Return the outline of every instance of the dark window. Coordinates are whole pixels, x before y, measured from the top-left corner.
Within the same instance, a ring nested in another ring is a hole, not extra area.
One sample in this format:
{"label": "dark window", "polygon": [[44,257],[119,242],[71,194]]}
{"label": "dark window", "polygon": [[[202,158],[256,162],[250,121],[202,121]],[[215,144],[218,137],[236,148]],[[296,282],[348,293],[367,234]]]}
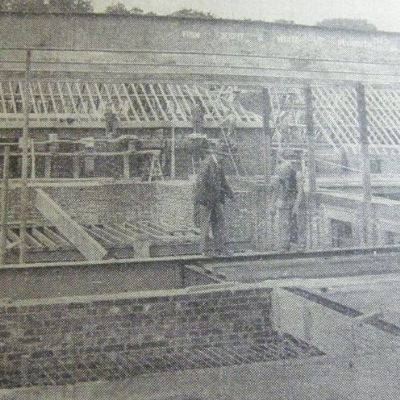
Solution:
{"label": "dark window", "polygon": [[354,243],[352,224],[350,222],[340,221],[342,220],[331,219],[332,244],[333,247],[348,247],[353,245]]}

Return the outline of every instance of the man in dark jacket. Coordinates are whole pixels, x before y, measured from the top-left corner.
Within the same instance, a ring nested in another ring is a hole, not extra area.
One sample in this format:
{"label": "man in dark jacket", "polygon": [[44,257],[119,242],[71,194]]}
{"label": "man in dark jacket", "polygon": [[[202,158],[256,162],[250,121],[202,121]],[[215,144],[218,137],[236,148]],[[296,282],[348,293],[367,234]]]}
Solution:
{"label": "man in dark jacket", "polygon": [[192,116],[193,128],[194,133],[200,134],[203,132],[204,116],[203,108],[202,107],[200,101],[199,101],[194,104],[194,105],[191,111]]}
{"label": "man in dark jacket", "polygon": [[[195,191],[195,225],[201,229],[201,238],[200,249],[203,254],[211,254],[215,253],[218,255],[227,253],[225,231],[224,206],[226,197],[233,199],[233,192],[226,179],[224,169],[222,163],[223,154],[221,145],[219,143],[209,146],[208,155],[202,163],[196,182]],[[212,241],[210,241],[210,227],[211,225]]]}

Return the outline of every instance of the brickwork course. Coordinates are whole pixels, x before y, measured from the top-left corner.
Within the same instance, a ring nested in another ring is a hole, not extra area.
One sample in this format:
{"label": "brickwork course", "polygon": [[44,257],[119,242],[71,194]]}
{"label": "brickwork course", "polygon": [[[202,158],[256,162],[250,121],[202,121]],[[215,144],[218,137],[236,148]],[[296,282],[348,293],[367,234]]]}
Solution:
{"label": "brickwork course", "polygon": [[280,334],[273,330],[270,318],[271,308],[271,289],[262,289],[219,291],[166,296],[123,298],[87,298],[83,301],[57,301],[33,303],[21,302],[0,307],[1,324],[0,329],[0,387],[5,388],[31,385],[64,384],[91,380],[116,379],[143,373],[194,368],[203,368],[262,361],[318,355],[322,354],[319,350],[288,335]]}

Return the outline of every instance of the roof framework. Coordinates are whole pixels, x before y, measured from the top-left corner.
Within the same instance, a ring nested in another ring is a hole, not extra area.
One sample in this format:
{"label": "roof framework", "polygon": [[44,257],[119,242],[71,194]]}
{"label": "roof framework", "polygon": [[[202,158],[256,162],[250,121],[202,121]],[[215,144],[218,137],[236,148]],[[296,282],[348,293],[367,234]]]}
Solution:
{"label": "roof framework", "polygon": [[[69,119],[74,121],[74,127],[91,127],[104,126],[104,113],[108,104],[112,107],[123,127],[162,126],[173,124],[177,127],[186,127],[191,126],[191,112],[195,104],[199,102],[205,113],[204,117],[206,125],[211,127],[220,125],[232,114],[241,127],[258,127],[261,123],[261,117],[255,113],[245,109],[239,102],[235,101],[234,88],[230,86],[220,86],[208,87],[195,84],[155,83],[137,82],[113,83],[82,81],[56,81],[32,80],[29,87],[30,99],[30,118],[34,127],[46,127],[57,121]],[[0,124],[4,127],[9,127],[16,124],[22,124],[23,118],[23,101],[22,81],[1,81],[0,86]]]}
{"label": "roof framework", "polygon": [[[352,86],[325,85],[312,87],[314,118],[317,140],[328,144],[338,153],[343,150],[358,154],[360,150],[359,126],[356,89]],[[365,88],[369,150],[371,154],[386,156],[398,155],[400,151],[400,89],[394,86],[366,85]],[[272,108],[272,125],[274,129],[274,142],[291,144],[306,143],[305,132],[305,105],[304,92],[299,88],[270,88]]]}
{"label": "roof framework", "polygon": [[[29,85],[30,103],[30,119],[33,128],[62,127],[63,122],[74,128],[89,128],[104,127],[104,114],[107,104],[111,105],[120,122],[120,126],[126,128],[174,126],[188,128],[192,126],[191,112],[195,104],[199,102],[204,110],[205,127],[217,128],[233,117],[237,126],[243,128],[262,128],[262,116],[244,107],[235,94],[235,86],[224,85],[218,86],[195,84],[180,84],[164,82],[141,82],[137,81],[121,83],[99,82],[76,80],[32,80]],[[359,153],[359,127],[357,111],[356,90],[352,85],[320,85],[312,87],[314,116],[317,140],[330,145],[337,152],[343,150]],[[400,153],[400,88],[390,85],[366,85],[365,90],[370,152],[377,155],[396,155]],[[269,85],[272,110],[271,123],[274,134],[273,140],[278,146],[306,144],[305,131],[305,106],[304,93],[301,86],[289,86]],[[22,81],[4,80],[0,82],[0,128],[21,128],[23,123],[23,100]]]}

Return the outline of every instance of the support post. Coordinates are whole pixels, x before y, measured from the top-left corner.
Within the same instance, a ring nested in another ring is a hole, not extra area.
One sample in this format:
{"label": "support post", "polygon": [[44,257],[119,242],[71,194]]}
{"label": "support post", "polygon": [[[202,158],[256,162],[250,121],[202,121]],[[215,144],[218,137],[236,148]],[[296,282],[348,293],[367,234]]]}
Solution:
{"label": "support post", "polygon": [[8,214],[8,194],[9,164],[10,150],[9,146],[5,146],[3,156],[3,166],[2,189],[1,217],[1,228],[0,251],[0,266],[4,265],[5,261],[7,241]]}
{"label": "support post", "polygon": [[31,179],[36,179],[36,162],[35,149],[33,139],[30,144],[31,148]]}
{"label": "support post", "polygon": [[89,139],[84,142],[85,146],[84,171],[85,175],[85,177],[90,177],[94,176],[95,162],[95,156],[90,154],[94,152],[95,148],[94,150],[95,145],[94,138],[87,138]]}
{"label": "support post", "polygon": [[73,178],[75,179],[79,179],[80,175],[80,160],[79,155],[74,155],[72,159],[73,167]]}
{"label": "support post", "polygon": [[31,50],[26,51],[26,62],[25,77],[23,87],[24,99],[23,97],[24,120],[22,143],[22,153],[21,188],[20,230],[19,234],[20,238],[20,246],[19,263],[25,263],[26,245],[26,233],[27,219],[28,197],[28,153],[29,131],[29,118],[30,112],[29,89],[30,81],[31,59]]}
{"label": "support post", "polygon": [[123,155],[123,175],[125,179],[129,179],[130,177],[130,153],[129,155],[128,153]]}
{"label": "support post", "polygon": [[371,183],[370,160],[369,155],[368,132],[367,114],[365,96],[365,88],[363,84],[359,83],[356,87],[358,115],[360,146],[362,161],[362,173],[363,193],[362,216],[362,233],[361,231],[362,244],[366,246],[369,244],[370,228],[370,223],[369,219],[372,211],[371,207],[372,195]]}
{"label": "support post", "polygon": [[263,142],[263,164],[264,182],[262,186],[256,189],[256,197],[258,198],[255,206],[257,211],[256,238],[255,236],[257,250],[264,251],[268,248],[270,241],[274,234],[272,227],[271,207],[273,207],[270,196],[268,196],[271,183],[272,171],[272,134],[270,124],[272,107],[271,102],[269,88],[262,88],[263,120],[263,134],[262,138]]}
{"label": "support post", "polygon": [[171,170],[170,175],[171,173],[171,179],[175,179],[175,170],[176,166],[175,153],[175,145],[176,147],[175,140],[176,140],[175,135],[175,129],[174,125],[171,129]]}
{"label": "support post", "polygon": [[57,144],[58,138],[58,134],[49,134],[48,153],[50,153],[51,154],[45,156],[45,177],[47,178],[51,178],[52,167],[53,161],[53,154],[55,154],[59,149],[58,142]]}
{"label": "support post", "polygon": [[312,90],[310,86],[306,86],[304,89],[305,107],[306,137],[307,135],[308,165],[308,174],[307,178],[308,188],[307,200],[308,204],[308,237],[307,244],[308,248],[313,248],[315,244],[314,237],[315,225],[318,225],[318,221],[316,221],[317,206],[316,201],[316,170],[315,147],[315,132],[314,128],[313,105]]}
{"label": "support post", "polygon": [[263,150],[264,160],[264,172],[265,182],[268,186],[271,182],[272,170],[272,134],[270,124],[272,108],[269,90],[268,88],[262,88],[263,106],[263,142],[264,146]]}

